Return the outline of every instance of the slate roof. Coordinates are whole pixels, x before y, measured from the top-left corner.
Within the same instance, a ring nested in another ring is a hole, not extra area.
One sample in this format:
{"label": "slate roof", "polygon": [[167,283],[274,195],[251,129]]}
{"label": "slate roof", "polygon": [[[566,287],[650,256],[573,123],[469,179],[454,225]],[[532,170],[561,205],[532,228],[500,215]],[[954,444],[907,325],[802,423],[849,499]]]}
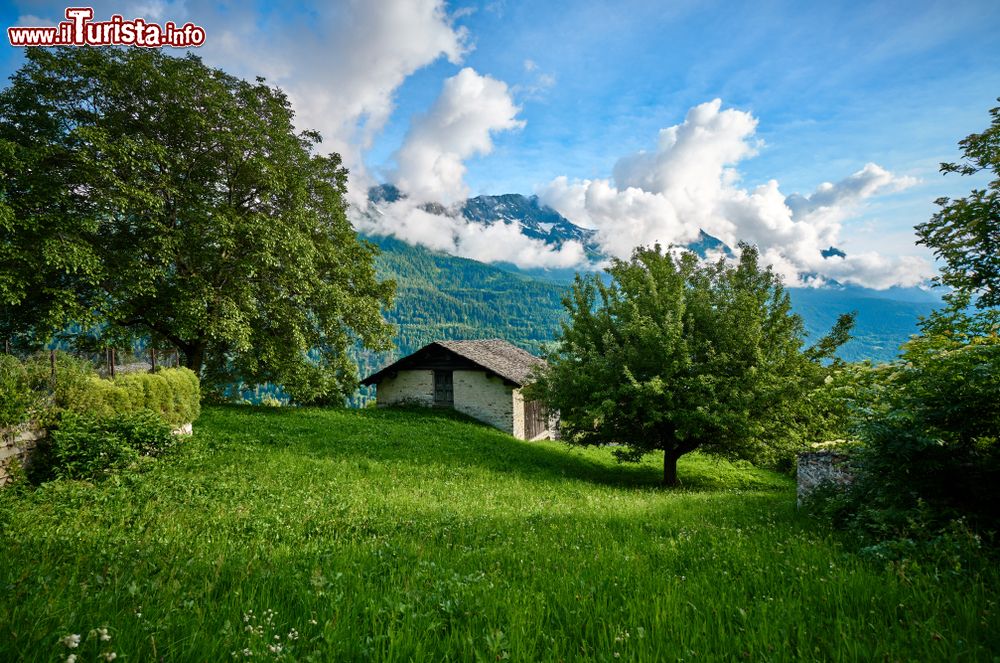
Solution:
{"label": "slate roof", "polygon": [[546,365],[544,360],[501,339],[479,340],[438,341],[430,344],[371,375],[363,380],[363,384],[377,383],[384,374],[399,369],[404,370],[409,359],[418,355],[435,346],[443,348],[519,386],[523,386],[529,382],[534,367]]}

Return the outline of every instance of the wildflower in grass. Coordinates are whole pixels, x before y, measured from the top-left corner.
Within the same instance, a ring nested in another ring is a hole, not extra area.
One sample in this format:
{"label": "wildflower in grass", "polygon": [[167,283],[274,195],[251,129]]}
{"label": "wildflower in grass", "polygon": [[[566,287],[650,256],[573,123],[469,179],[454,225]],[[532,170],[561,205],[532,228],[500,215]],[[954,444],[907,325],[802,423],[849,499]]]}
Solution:
{"label": "wildflower in grass", "polygon": [[117,654],[114,652],[108,652],[103,655],[103,656],[105,660],[110,662],[111,661],[115,660],[117,658]]}
{"label": "wildflower in grass", "polygon": [[111,637],[108,632],[108,628],[98,628],[97,633],[99,636],[100,641],[106,642],[111,640]]}
{"label": "wildflower in grass", "polygon": [[282,646],[279,642],[278,644],[269,645],[268,648],[271,653],[278,654],[282,653]]}
{"label": "wildflower in grass", "polygon": [[81,642],[81,638],[80,634],[71,634],[66,636],[61,639],[61,643],[68,648],[77,648]]}
{"label": "wildflower in grass", "polygon": [[76,663],[77,659],[77,658],[76,654],[69,654],[66,659],[64,663]]}
{"label": "wildflower in grass", "polygon": [[286,637],[290,640],[297,640],[299,636],[297,630],[293,629],[292,630],[291,629]]}

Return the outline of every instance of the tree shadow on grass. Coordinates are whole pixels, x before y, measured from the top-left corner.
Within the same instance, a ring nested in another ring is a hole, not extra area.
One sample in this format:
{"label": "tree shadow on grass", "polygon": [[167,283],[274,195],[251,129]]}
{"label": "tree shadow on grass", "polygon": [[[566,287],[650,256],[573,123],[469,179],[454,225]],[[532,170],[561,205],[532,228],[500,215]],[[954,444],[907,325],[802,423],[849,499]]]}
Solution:
{"label": "tree shadow on grass", "polygon": [[[656,463],[620,464],[610,459],[610,454],[585,450],[559,442],[529,442],[520,440],[455,411],[423,408],[373,408],[358,410],[312,408],[278,408],[243,406],[225,406],[208,409],[200,429],[221,442],[228,438],[279,448],[321,459],[349,459],[410,464],[443,464],[478,468],[540,482],[572,480],[619,488],[661,488],[662,471]],[[679,472],[682,485],[674,490],[705,491],[734,489],[781,490],[786,488],[781,479],[755,468],[736,467],[729,463],[698,456],[681,458]]]}

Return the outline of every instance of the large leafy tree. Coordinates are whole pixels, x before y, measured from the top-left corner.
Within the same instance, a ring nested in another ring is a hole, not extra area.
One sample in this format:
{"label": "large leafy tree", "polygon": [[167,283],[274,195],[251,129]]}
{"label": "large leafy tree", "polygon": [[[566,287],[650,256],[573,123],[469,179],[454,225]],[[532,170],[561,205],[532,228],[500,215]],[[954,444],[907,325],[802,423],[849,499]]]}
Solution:
{"label": "large leafy tree", "polygon": [[82,330],[100,324],[107,339],[143,337],[179,348],[185,364],[211,381],[281,382],[301,403],[336,400],[355,387],[357,374],[347,350],[357,342],[374,349],[387,349],[392,331],[379,312],[391,302],[394,284],[377,281],[372,260],[377,249],[358,239],[345,215],[346,172],[337,154],[318,154],[319,134],[295,131],[288,97],[259,78],[254,84],[207,67],[196,57],[173,58],[154,49],[29,49],[26,62],[0,96],[0,333],[35,344],[71,323]]}
{"label": "large leafy tree", "polygon": [[620,460],[636,460],[653,451],[663,452],[665,485],[677,485],[677,459],[696,449],[729,457],[771,459],[795,437],[793,431],[808,426],[805,394],[822,382],[826,372],[822,362],[846,340],[854,318],[844,315],[833,332],[812,347],[804,350],[802,320],[791,311],[789,298],[776,275],[760,266],[756,248],[742,244],[739,265],[703,264],[689,251],[676,256],[657,247],[637,249],[629,261],[615,260],[608,270],[609,283],[597,277],[578,277],[564,303],[569,313],[555,353],[531,390],[551,408],[559,411],[564,440],[577,444],[616,444]]}
{"label": "large leafy tree", "polygon": [[943,284],[976,296],[978,307],[1000,306],[1000,106],[990,110],[992,124],[981,133],[969,135],[959,143],[965,157],[961,163],[941,163],[941,172],[973,175],[986,171],[992,173],[993,179],[985,189],[973,189],[968,196],[952,200],[944,196],[935,201],[940,208],[929,221],[916,226],[918,242],[931,248],[944,262],[939,280]]}

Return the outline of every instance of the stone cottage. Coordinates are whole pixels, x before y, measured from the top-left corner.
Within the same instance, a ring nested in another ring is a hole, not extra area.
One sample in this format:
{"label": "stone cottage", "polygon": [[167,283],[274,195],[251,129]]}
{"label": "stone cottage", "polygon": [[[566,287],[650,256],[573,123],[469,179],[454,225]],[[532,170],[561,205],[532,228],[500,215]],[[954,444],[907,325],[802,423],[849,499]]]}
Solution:
{"label": "stone cottage", "polygon": [[524,440],[554,439],[557,426],[554,418],[549,417],[539,402],[524,400],[521,388],[528,384],[533,369],[544,364],[543,360],[505,341],[493,340],[440,341],[432,343],[367,377],[361,384],[377,386],[376,401],[378,406],[409,404],[452,408]]}

